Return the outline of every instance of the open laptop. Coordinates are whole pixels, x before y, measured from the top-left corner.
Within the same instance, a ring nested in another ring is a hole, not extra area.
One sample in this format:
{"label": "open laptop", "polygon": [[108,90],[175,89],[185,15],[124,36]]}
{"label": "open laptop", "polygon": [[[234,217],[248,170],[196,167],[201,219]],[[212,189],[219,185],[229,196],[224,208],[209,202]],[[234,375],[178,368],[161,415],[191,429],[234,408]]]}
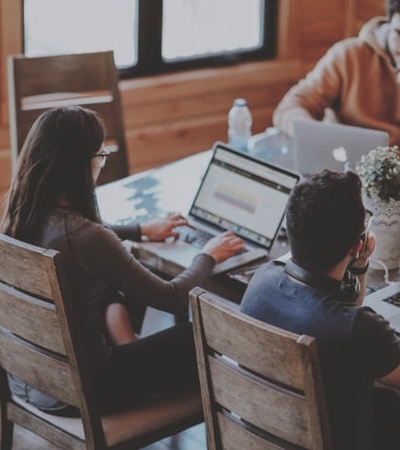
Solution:
{"label": "open laptop", "polygon": [[352,168],[355,164],[362,156],[378,146],[387,146],[389,141],[389,137],[388,133],[383,131],[334,123],[330,123],[314,120],[295,120],[293,123],[293,146],[295,170],[304,175],[308,175],[319,171],[326,168],[331,170],[340,171],[344,171],[346,163]]}
{"label": "open laptop", "polygon": [[396,282],[365,296],[363,303],[363,306],[369,306],[377,313],[383,316],[390,324],[393,329],[400,335],[400,282]]}
{"label": "open laptop", "polygon": [[195,255],[201,252],[204,243],[198,235],[204,233],[214,236],[229,229],[244,239],[247,250],[215,266],[213,274],[218,274],[267,256],[276,238],[282,222],[288,197],[293,187],[300,180],[300,175],[253,158],[248,155],[232,149],[222,142],[216,142],[213,148],[213,154],[189,211],[188,220],[197,228],[182,227],[178,230],[181,236],[174,242],[149,242],[140,244],[141,249],[151,253],[164,260],[169,261],[182,268],[189,267]]}

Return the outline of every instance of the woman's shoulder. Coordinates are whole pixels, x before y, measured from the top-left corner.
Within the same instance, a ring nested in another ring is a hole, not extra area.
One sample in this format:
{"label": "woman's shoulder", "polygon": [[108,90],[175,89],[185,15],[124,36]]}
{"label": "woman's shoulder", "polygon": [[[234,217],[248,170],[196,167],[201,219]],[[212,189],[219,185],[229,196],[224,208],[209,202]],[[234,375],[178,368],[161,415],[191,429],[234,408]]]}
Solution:
{"label": "woman's shoulder", "polygon": [[81,242],[93,243],[94,241],[116,239],[116,234],[102,224],[91,220],[85,217],[81,213],[71,210],[62,208],[58,208],[52,213],[53,220],[58,221],[63,227],[68,239],[77,240]]}

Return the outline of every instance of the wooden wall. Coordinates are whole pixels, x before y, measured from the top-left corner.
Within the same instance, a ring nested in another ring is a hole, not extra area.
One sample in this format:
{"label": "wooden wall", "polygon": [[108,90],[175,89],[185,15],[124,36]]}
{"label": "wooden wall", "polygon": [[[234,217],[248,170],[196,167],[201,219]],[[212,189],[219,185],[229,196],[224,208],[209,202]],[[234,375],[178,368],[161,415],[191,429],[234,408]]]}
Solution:
{"label": "wooden wall", "polygon": [[[243,97],[247,99],[254,118],[253,133],[260,132],[271,124],[271,114],[277,103],[290,86],[298,80],[335,41],[356,34],[362,23],[372,16],[384,14],[384,0],[279,0],[278,45],[277,57],[274,61],[250,63],[218,69],[206,69],[121,81],[121,89],[131,174],[210,147],[215,140],[225,140],[227,131],[227,113],[235,97]],[[8,131],[5,61],[8,54],[20,53],[22,48],[21,0],[0,0],[0,201],[9,184],[11,170]]]}

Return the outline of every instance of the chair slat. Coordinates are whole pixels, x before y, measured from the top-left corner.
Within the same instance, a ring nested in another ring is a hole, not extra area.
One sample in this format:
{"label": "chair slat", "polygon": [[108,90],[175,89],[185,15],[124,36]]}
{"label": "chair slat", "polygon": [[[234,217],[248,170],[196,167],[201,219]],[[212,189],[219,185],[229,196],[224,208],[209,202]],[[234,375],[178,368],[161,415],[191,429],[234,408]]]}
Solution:
{"label": "chair slat", "polygon": [[0,326],[8,329],[22,338],[59,354],[66,355],[64,343],[61,336],[57,314],[53,303],[46,301],[36,299],[0,282]]}
{"label": "chair slat", "polygon": [[218,413],[217,416],[218,426],[221,437],[222,448],[227,449],[265,450],[288,450],[288,445],[283,446],[273,443],[256,434],[234,420],[229,420],[224,414]]}
{"label": "chair slat", "polygon": [[80,407],[80,402],[79,395],[76,391],[70,368],[66,360],[56,358],[39,347],[34,346],[9,333],[5,333],[0,330],[0,357],[1,365],[6,371],[11,373],[33,387],[59,399],[64,402]]}
{"label": "chair slat", "polygon": [[26,423],[30,423],[30,431],[35,434],[49,440],[49,433],[51,436],[51,441],[59,448],[65,450],[88,450],[86,443],[74,435],[69,433],[59,433],[56,424],[54,427],[42,418],[32,414],[19,405],[13,402],[10,402],[7,409],[7,415],[10,420],[22,427],[26,427]]}
{"label": "chair slat", "polygon": [[[49,280],[46,265],[49,262],[41,256],[40,251],[37,251],[38,247],[27,245],[24,247],[14,246],[10,247],[4,240],[0,240],[0,280],[30,293],[49,299],[53,299],[53,294]],[[14,262],[12,265],[9,263],[10,259]]]}
{"label": "chair slat", "polygon": [[[215,402],[254,425],[270,433],[290,442],[296,442],[306,448],[310,448],[312,441],[309,418],[306,414],[307,410],[304,397],[270,384],[270,389],[265,389],[266,384],[260,379],[249,374],[237,367],[229,366],[209,356],[208,361]],[[297,440],[300,434],[301,441]]]}
{"label": "chair slat", "polygon": [[[90,63],[88,63],[88,55],[82,54],[59,55],[55,56],[35,57],[30,58],[31,63],[27,65],[25,56],[16,56],[14,59],[14,76],[16,76],[16,86],[18,86],[20,97],[56,92],[74,92],[78,90],[108,89],[110,85],[109,79],[114,74],[108,69],[113,67],[114,63],[112,52],[100,52],[90,54]],[[19,77],[29,80],[29,82],[19,83]],[[46,74],[50,75],[47,77],[43,76]]]}
{"label": "chair slat", "polygon": [[78,104],[82,105],[90,103],[109,103],[113,101],[112,91],[108,90],[98,91],[92,91],[64,92],[46,93],[46,94],[23,97],[21,100],[21,112],[33,110],[39,110],[43,111],[51,107],[75,105]]}
{"label": "chair slat", "polygon": [[[218,352],[235,360],[240,364],[259,373],[268,378],[282,377],[282,366],[291,367],[290,371],[285,370],[285,378],[280,381],[302,390],[304,389],[304,374],[302,370],[302,355],[299,354],[294,334],[276,329],[277,334],[269,334],[263,335],[263,339],[259,339],[260,329],[265,328],[266,324],[239,312],[234,315],[227,315],[222,308],[205,302],[200,305],[202,315],[204,319],[204,327],[206,338],[206,344]],[[255,323],[260,324],[259,328],[254,326]]]}

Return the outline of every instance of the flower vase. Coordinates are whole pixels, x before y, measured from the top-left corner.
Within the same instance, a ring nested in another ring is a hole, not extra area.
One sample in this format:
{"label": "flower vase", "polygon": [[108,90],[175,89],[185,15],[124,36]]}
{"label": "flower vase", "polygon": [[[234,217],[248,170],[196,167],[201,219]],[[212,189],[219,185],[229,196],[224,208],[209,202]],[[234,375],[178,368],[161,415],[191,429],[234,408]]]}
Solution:
{"label": "flower vase", "polygon": [[400,267],[400,201],[396,201],[390,198],[388,202],[380,202],[372,200],[369,196],[364,196],[364,204],[366,208],[370,210],[373,214],[372,224],[370,229],[376,235],[376,244],[375,249],[370,259],[370,267],[382,270],[386,267],[388,269],[392,269]]}

